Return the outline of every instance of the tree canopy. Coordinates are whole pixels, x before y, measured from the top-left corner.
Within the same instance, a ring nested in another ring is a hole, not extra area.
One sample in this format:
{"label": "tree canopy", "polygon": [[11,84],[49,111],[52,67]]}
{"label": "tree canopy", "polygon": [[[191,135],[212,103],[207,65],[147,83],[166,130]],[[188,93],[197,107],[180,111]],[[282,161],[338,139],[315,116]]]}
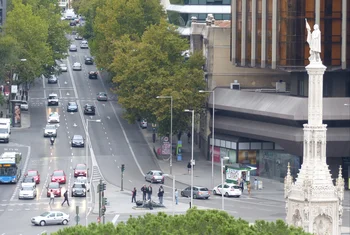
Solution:
{"label": "tree canopy", "polygon": [[110,222],[105,225],[92,223],[85,227],[81,226],[69,227],[60,230],[52,234],[57,235],[98,235],[152,235],[156,234],[167,235],[218,235],[229,235],[233,234],[238,235],[282,235],[308,235],[301,228],[289,227],[281,220],[274,222],[256,221],[254,225],[249,225],[249,223],[241,219],[236,219],[223,211],[213,210],[199,210],[194,208],[187,211],[186,214],[172,216],[161,212],[156,215],[152,214],[148,214],[136,218],[132,217],[125,223],[121,222],[115,226]]}
{"label": "tree canopy", "polygon": [[184,114],[184,109],[193,109],[197,111],[201,108],[205,100],[205,96],[197,91],[205,88],[204,74],[202,68],[204,61],[202,54],[195,54],[191,56],[189,60],[185,61],[181,53],[188,48],[188,44],[187,40],[180,37],[174,27],[170,25],[163,19],[158,25],[152,25],[148,27],[139,41],[132,40],[130,35],[125,35],[115,42],[114,59],[110,69],[115,75],[112,80],[116,87],[115,90],[118,95],[118,101],[126,111],[125,114],[126,119],[132,122],[139,118],[146,118],[150,121],[159,123],[159,131],[164,134],[169,133],[170,119],[170,99],[157,99],[156,96],[172,96],[173,100],[173,133],[187,129],[189,117]]}

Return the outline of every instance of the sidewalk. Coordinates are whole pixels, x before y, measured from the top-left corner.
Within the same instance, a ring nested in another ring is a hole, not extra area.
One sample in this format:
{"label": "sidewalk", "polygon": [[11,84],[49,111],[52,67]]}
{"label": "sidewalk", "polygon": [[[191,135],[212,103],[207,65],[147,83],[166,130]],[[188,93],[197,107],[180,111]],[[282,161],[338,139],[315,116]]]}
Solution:
{"label": "sidewalk", "polygon": [[[195,161],[194,174],[194,185],[203,186],[212,189],[212,181],[211,177],[212,171],[212,165],[211,161],[207,161],[205,157],[201,153],[197,145],[194,143],[194,157]],[[284,184],[278,181],[257,176],[252,176],[252,178],[257,178],[258,180],[263,182],[263,190],[254,190],[252,187],[251,196],[252,198],[285,202],[284,195]],[[181,137],[182,141],[182,152],[183,154],[181,162],[176,161],[176,156],[173,157],[172,175],[175,176],[176,181],[187,185],[191,184],[190,174],[187,171],[187,165],[191,158],[191,144],[187,142],[187,136],[184,135]],[[170,175],[170,168],[169,159],[163,160],[162,156],[157,156],[157,149],[161,147],[161,145],[158,135],[155,144],[152,140],[152,131],[150,127],[141,130],[150,148],[154,154],[160,168],[165,174],[169,174],[168,178],[173,178]],[[214,187],[221,183],[221,166],[218,164],[214,164]],[[350,192],[348,189],[344,194],[343,207],[350,209]],[[173,142],[177,141],[177,137],[173,136]],[[247,195],[247,189],[242,193]]]}

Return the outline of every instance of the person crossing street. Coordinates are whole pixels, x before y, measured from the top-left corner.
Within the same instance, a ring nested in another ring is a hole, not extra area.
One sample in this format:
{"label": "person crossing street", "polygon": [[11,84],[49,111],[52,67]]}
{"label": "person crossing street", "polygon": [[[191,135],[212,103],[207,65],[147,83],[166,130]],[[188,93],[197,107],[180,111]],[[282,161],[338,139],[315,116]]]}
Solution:
{"label": "person crossing street", "polygon": [[67,202],[67,205],[70,206],[68,198],[68,190],[66,190],[64,194],[64,200],[61,205],[62,207],[64,203]]}
{"label": "person crossing street", "polygon": [[49,205],[54,204],[55,195],[54,194],[52,189],[50,192],[50,198]]}

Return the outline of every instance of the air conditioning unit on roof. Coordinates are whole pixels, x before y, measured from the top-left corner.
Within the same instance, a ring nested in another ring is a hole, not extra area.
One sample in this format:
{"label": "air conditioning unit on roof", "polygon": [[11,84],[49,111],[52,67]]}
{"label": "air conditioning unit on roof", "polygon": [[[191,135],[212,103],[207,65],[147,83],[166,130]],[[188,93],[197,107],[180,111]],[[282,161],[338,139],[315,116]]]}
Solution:
{"label": "air conditioning unit on roof", "polygon": [[240,82],[239,84],[237,80],[233,80],[235,81],[232,83],[230,83],[230,89],[236,90],[240,90]]}

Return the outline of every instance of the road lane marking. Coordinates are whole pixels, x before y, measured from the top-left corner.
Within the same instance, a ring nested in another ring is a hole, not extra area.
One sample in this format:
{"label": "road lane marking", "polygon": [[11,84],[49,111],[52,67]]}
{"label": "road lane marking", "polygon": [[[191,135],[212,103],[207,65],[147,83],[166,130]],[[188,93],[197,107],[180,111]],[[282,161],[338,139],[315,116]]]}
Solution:
{"label": "road lane marking", "polygon": [[117,216],[116,214],[112,220],[112,222],[114,225],[117,221],[120,215],[118,213]]}

